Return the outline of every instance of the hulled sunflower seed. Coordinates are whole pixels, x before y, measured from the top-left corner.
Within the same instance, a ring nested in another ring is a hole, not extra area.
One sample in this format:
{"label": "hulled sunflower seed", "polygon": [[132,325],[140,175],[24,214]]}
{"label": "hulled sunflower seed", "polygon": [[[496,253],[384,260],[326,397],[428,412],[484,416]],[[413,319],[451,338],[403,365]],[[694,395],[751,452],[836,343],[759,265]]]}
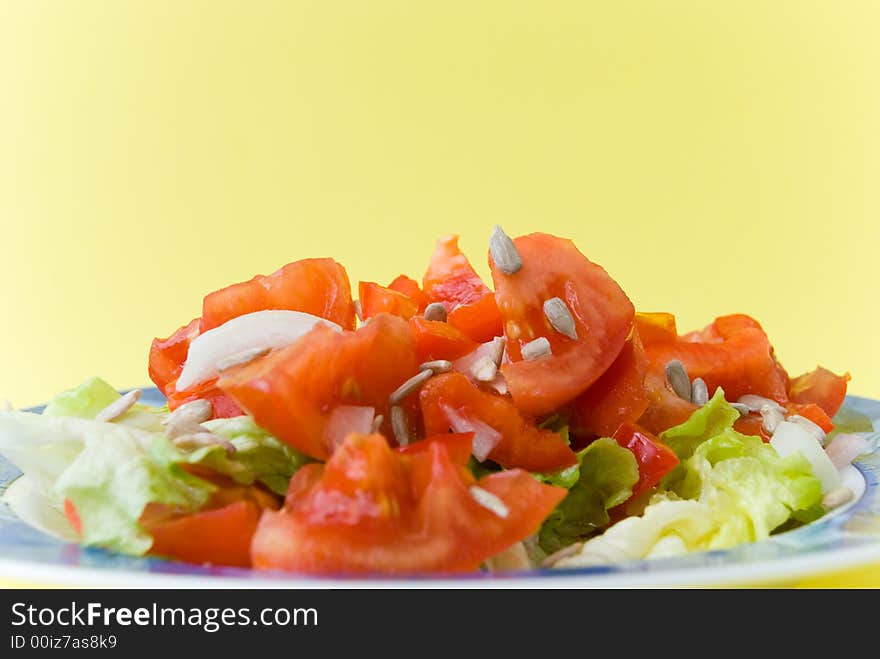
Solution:
{"label": "hulled sunflower seed", "polygon": [[847,503],[853,499],[854,495],[853,491],[845,487],[840,487],[828,492],[823,498],[821,504],[824,509],[829,510],[839,507]]}
{"label": "hulled sunflower seed", "polygon": [[397,405],[419,388],[429,379],[434,375],[433,370],[423,370],[410,378],[398,387],[389,397],[389,404],[393,406]]}
{"label": "hulled sunflower seed", "polygon": [[816,438],[820,445],[824,447],[827,441],[827,435],[823,429],[811,420],[800,415],[793,415],[787,418],[787,421],[794,423],[807,431]]}
{"label": "hulled sunflower seed", "polygon": [[707,385],[703,379],[698,377],[693,380],[692,384],[691,401],[696,405],[701,407],[707,403],[708,403],[709,398]]}
{"label": "hulled sunflower seed", "polygon": [[523,266],[523,261],[512,239],[502,230],[500,226],[495,225],[489,241],[491,257],[496,266],[506,275],[512,275],[517,273]]}
{"label": "hulled sunflower seed", "polygon": [[673,359],[665,366],[665,372],[667,381],[675,393],[681,398],[690,402],[692,398],[692,385],[690,379],[684,366],[680,360]]}
{"label": "hulled sunflower seed", "polygon": [[221,373],[224,371],[240,365],[246,364],[268,354],[271,350],[268,348],[255,348],[230,355],[218,361],[216,365],[217,371]]}
{"label": "hulled sunflower seed", "polygon": [[494,379],[498,371],[497,365],[495,363],[489,356],[483,355],[473,363],[470,370],[475,379],[481,382],[489,382]]}
{"label": "hulled sunflower seed", "polygon": [[420,371],[430,370],[435,374],[445,373],[451,371],[453,367],[452,361],[447,360],[435,360],[421,363],[418,367]]}
{"label": "hulled sunflower seed", "polygon": [[491,349],[489,355],[496,367],[500,367],[503,360],[506,343],[504,337],[493,337]]}
{"label": "hulled sunflower seed", "polygon": [[577,340],[578,337],[575,324],[574,319],[566,303],[560,297],[554,297],[546,300],[543,304],[543,310],[547,319],[555,330],[573,340]]}
{"label": "hulled sunflower seed", "polygon": [[128,392],[100,411],[95,417],[95,421],[104,422],[110,422],[126,413],[138,400],[141,394],[140,390],[136,389]]}
{"label": "hulled sunflower seed", "polygon": [[354,300],[353,304],[356,315],[359,321],[362,322],[364,321],[363,314],[362,306],[360,300]]}
{"label": "hulled sunflower seed", "polygon": [[521,353],[524,360],[531,361],[542,357],[551,355],[552,353],[551,347],[549,341],[546,337],[539,337],[521,346]]}
{"label": "hulled sunflower seed", "polygon": [[447,320],[447,312],[446,307],[441,303],[435,302],[427,305],[423,314],[424,318],[428,320],[444,322]]}
{"label": "hulled sunflower seed", "polygon": [[775,432],[778,427],[785,419],[782,411],[780,411],[779,406],[775,404],[773,405],[767,404],[762,406],[759,411],[762,417],[762,427],[771,435]]}
{"label": "hulled sunflower seed", "polygon": [[501,518],[507,518],[509,514],[509,510],[507,506],[497,495],[477,486],[470,486],[470,493],[479,505],[494,513]]}
{"label": "hulled sunflower seed", "polygon": [[373,420],[371,427],[371,433],[375,433],[379,432],[379,430],[384,420],[383,414],[382,416],[381,414],[376,416]]}
{"label": "hulled sunflower seed", "polygon": [[210,402],[203,399],[199,399],[180,406],[165,418],[162,423],[165,428],[165,435],[172,439],[184,435],[198,433],[204,431],[200,424],[210,419],[213,415],[213,408]]}
{"label": "hulled sunflower seed", "polygon": [[738,402],[730,403],[730,405],[738,411],[741,417],[745,417],[749,416],[750,412],[750,408],[746,405]]}
{"label": "hulled sunflower seed", "polygon": [[193,450],[208,446],[223,446],[228,456],[233,455],[236,451],[236,447],[227,439],[206,431],[184,435],[172,439],[172,442],[175,446],[184,450]]}
{"label": "hulled sunflower seed", "polygon": [[390,410],[392,430],[399,446],[407,446],[410,440],[409,431],[409,425],[406,413],[402,407],[396,406],[392,406]]}
{"label": "hulled sunflower seed", "polygon": [[738,400],[738,402],[747,406],[748,406],[750,412],[760,412],[762,407],[767,406],[771,406],[777,408],[780,412],[784,412],[784,408],[775,401],[771,399],[762,396],[751,394],[742,395]]}
{"label": "hulled sunflower seed", "polygon": [[544,558],[541,562],[541,567],[554,567],[560,560],[579,554],[583,546],[583,542],[576,542],[553,553]]}

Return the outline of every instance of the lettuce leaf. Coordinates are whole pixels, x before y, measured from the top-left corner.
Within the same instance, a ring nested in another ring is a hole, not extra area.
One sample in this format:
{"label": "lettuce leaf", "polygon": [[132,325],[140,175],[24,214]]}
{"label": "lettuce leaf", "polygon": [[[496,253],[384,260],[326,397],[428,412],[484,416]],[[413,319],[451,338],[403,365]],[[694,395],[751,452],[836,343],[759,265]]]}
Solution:
{"label": "lettuce leaf", "polygon": [[[44,417],[67,417],[87,419],[94,419],[97,414],[120,397],[116,389],[101,378],[95,377],[76,387],[59,394],[49,402],[43,412]],[[125,425],[153,432],[162,432],[161,422],[162,415],[167,412],[167,408],[159,408],[140,404],[136,404],[113,423]]]}
{"label": "lettuce leaf", "polygon": [[544,478],[546,482],[570,482],[574,473],[576,478],[570,487],[569,493],[545,521],[539,532],[539,543],[542,550],[548,553],[552,553],[608,525],[610,521],[608,510],[630,498],[633,488],[639,477],[638,463],[631,451],[620,446],[613,438],[600,438],[578,453],[578,466]]}
{"label": "lettuce leaf", "polygon": [[732,427],[734,422],[739,418],[739,412],[726,401],[723,390],[718,388],[710,401],[695,411],[688,420],[661,433],[660,440],[669,446],[682,461],[690,457],[698,445]]}

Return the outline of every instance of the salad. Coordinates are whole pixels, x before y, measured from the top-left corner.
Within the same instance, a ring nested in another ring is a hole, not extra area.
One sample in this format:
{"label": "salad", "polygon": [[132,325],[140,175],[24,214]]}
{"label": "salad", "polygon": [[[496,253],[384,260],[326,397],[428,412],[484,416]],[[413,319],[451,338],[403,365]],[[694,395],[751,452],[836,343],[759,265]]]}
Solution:
{"label": "salad", "polygon": [[785,371],[760,323],[745,314],[721,315],[703,329],[681,334],[671,313],[639,313],[614,279],[564,238],[538,233],[512,239],[496,226],[489,242],[492,289],[475,272],[453,235],[439,240],[421,282],[402,274],[387,285],[359,281],[355,300],[345,268],[331,258],[304,259],[206,295],[200,316],[150,345],[148,375],[168,400],[163,409],[140,404],[138,390],[123,394],[97,377],[55,397],[42,412],[0,411],[0,453],[22,470],[29,489],[15,504],[65,538],[132,555],[149,554],[187,562],[322,574],[451,572],[588,565],[730,547],[806,524],[854,497],[842,484],[841,471],[866,448],[860,431],[872,429],[858,414],[839,415],[850,378],[821,368],[793,378]]}

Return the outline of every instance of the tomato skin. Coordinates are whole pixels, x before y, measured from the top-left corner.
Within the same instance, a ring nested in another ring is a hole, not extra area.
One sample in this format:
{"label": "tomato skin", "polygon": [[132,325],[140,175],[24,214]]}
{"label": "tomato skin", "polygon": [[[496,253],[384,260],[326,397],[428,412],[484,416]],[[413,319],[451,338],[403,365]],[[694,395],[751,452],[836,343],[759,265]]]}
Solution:
{"label": "tomato skin", "polygon": [[[527,413],[536,415],[549,414],[581,394],[609,368],[621,351],[632,327],[634,308],[628,297],[606,271],[583,256],[571,241],[546,234],[536,233],[514,239],[524,266],[514,275],[506,275],[489,259],[496,290],[496,301],[503,319],[510,363],[503,364],[501,369],[517,407]],[[578,338],[574,341],[554,330],[544,315],[543,305],[546,300],[557,296],[567,304],[575,323]],[[547,337],[553,354],[530,361],[522,360],[521,346],[539,336]]]}
{"label": "tomato skin", "polygon": [[418,313],[418,304],[407,296],[401,293],[372,282],[359,282],[359,297],[363,318],[365,320],[381,313],[389,313],[403,318],[407,320]]}
{"label": "tomato skin", "polygon": [[420,316],[415,316],[408,321],[414,337],[416,351],[420,362],[440,359],[455,360],[471,352],[477,348],[477,344],[455,327],[445,322],[428,320]]}
{"label": "tomato skin", "polygon": [[[476,482],[471,475],[452,460],[446,444],[434,440],[413,455],[394,453],[381,435],[351,435],[325,466],[315,465],[304,474],[302,468],[293,478],[284,511],[264,513],[250,549],[254,567],[313,573],[374,573],[455,572],[476,570],[482,561],[534,532],[565,494],[564,489],[540,484],[526,472],[515,470],[484,477],[476,484],[498,496],[509,510],[505,519],[477,504],[468,488]],[[426,480],[422,487],[413,487],[412,478],[415,473]]]}
{"label": "tomato skin", "polygon": [[648,399],[648,406],[642,416],[637,420],[638,425],[657,435],[669,428],[685,422],[698,409],[696,405],[679,397],[667,384],[665,373],[665,364],[656,361],[649,363],[645,378],[645,389]]}
{"label": "tomato skin", "polygon": [[323,258],[299,260],[284,266],[268,276],[258,275],[248,281],[234,284],[211,293],[204,298],[201,328],[202,333],[236,317],[263,310],[278,309],[300,311],[331,320],[345,329],[355,329],[355,315],[349,280],[345,269],[333,259]]}
{"label": "tomato skin", "polygon": [[599,379],[572,404],[572,412],[570,423],[572,432],[580,436],[611,436],[624,422],[634,422],[644,414],[650,402],[645,388],[644,381],[648,366],[648,361],[638,333],[635,329],[615,361]]}
{"label": "tomato skin", "polygon": [[473,304],[491,292],[473,268],[467,258],[458,247],[458,235],[448,235],[439,239],[423,279],[423,290],[429,302],[442,302],[449,312],[461,305]]}
{"label": "tomato skin", "polygon": [[167,339],[154,338],[150,349],[148,371],[151,379],[162,393],[166,393],[166,387],[177,379],[182,371],[187,357],[189,346],[199,333],[200,318],[196,318],[186,325],[178,329]]}
{"label": "tomato skin", "polygon": [[420,286],[415,280],[405,275],[400,275],[388,285],[389,289],[396,291],[408,297],[416,303],[420,312],[424,310],[428,303],[427,298]]}
{"label": "tomato skin", "polygon": [[477,343],[483,343],[503,334],[503,323],[501,315],[498,309],[494,294],[489,292],[471,304],[461,305],[453,309],[448,315],[448,323],[457,328]]}
{"label": "tomato skin", "polygon": [[217,377],[192,386],[181,392],[176,391],[176,380],[169,383],[165,392],[169,408],[172,411],[184,404],[196,400],[206,400],[211,403],[213,412],[212,418],[231,418],[242,415],[243,411],[231,397],[217,387]]}
{"label": "tomato skin", "polygon": [[78,535],[82,536],[82,523],[74,505],[69,499],[65,498],[64,503],[64,512],[65,516]]}
{"label": "tomato skin", "polygon": [[813,403],[808,403],[804,404],[798,403],[789,403],[788,407],[788,411],[793,414],[797,414],[806,418],[812,421],[827,433],[831,432],[834,428],[832,420],[826,412],[820,405]]}
{"label": "tomato skin", "polygon": [[250,567],[250,545],[261,515],[261,509],[251,501],[239,501],[219,508],[188,515],[162,523],[150,529],[154,542],[149,553],[197,564],[208,564],[239,567]]}
{"label": "tomato skin", "polygon": [[848,372],[840,376],[818,365],[815,370],[790,380],[789,396],[793,402],[804,405],[809,404],[814,404],[822,408],[828,417],[833,417],[841,407],[846,397],[847,383],[851,378]]}
{"label": "tomato skin", "polygon": [[678,334],[675,316],[669,313],[663,312],[636,312],[634,320],[634,327],[638,332],[643,345],[648,345],[670,341],[674,341],[678,339]]}
{"label": "tomato skin", "polygon": [[628,422],[623,424],[614,432],[613,437],[619,445],[630,450],[635,456],[639,466],[639,480],[633,488],[632,497],[636,497],[656,486],[679,462],[678,458],[673,451],[648,432]]}
{"label": "tomato skin", "polygon": [[419,396],[426,435],[435,435],[450,431],[450,423],[444,408],[453,409],[464,417],[481,421],[492,427],[501,434],[501,439],[488,455],[490,459],[508,468],[520,468],[532,471],[546,472],[559,470],[576,464],[577,459],[573,451],[558,434],[550,430],[537,428],[531,419],[524,418],[509,399],[480,389],[460,373],[448,373],[433,377],[423,386]]}
{"label": "tomato skin", "polygon": [[217,385],[254,418],[256,423],[295,448],[316,459],[327,459],[332,449],[323,431],[334,405],[370,406],[385,417],[384,431],[390,431],[389,395],[402,383],[417,372],[418,363],[413,336],[406,321],[388,314],[380,314],[355,332],[338,332],[320,325],[288,347],[275,351],[264,358],[224,372]]}

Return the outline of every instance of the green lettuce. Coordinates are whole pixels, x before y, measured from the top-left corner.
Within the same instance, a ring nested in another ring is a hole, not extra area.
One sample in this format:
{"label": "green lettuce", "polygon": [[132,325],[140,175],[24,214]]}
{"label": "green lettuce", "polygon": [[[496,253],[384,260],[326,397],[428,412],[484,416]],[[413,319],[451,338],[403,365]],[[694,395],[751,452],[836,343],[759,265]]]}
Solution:
{"label": "green lettuce", "polygon": [[[121,397],[117,390],[101,378],[93,377],[79,386],[59,394],[48,403],[43,412],[44,417],[68,417],[86,419],[94,419],[98,413]],[[125,413],[113,422],[153,432],[161,432],[162,428],[161,423],[162,415],[167,412],[167,407],[157,408],[136,403]]]}
{"label": "green lettuce", "polygon": [[710,401],[695,411],[688,420],[677,426],[668,429],[660,435],[660,440],[671,448],[680,460],[688,459],[701,443],[732,427],[734,423],[739,417],[739,412],[726,401],[723,390],[718,388]]}
{"label": "green lettuce", "polygon": [[637,483],[639,476],[638,464],[632,452],[620,446],[613,438],[603,438],[595,441],[578,453],[578,465],[555,475],[543,476],[542,480],[552,482],[573,482],[567,495],[545,521],[539,532],[539,543],[542,550],[548,553],[554,552],[608,525],[610,521],[608,510],[630,498],[633,486]]}

